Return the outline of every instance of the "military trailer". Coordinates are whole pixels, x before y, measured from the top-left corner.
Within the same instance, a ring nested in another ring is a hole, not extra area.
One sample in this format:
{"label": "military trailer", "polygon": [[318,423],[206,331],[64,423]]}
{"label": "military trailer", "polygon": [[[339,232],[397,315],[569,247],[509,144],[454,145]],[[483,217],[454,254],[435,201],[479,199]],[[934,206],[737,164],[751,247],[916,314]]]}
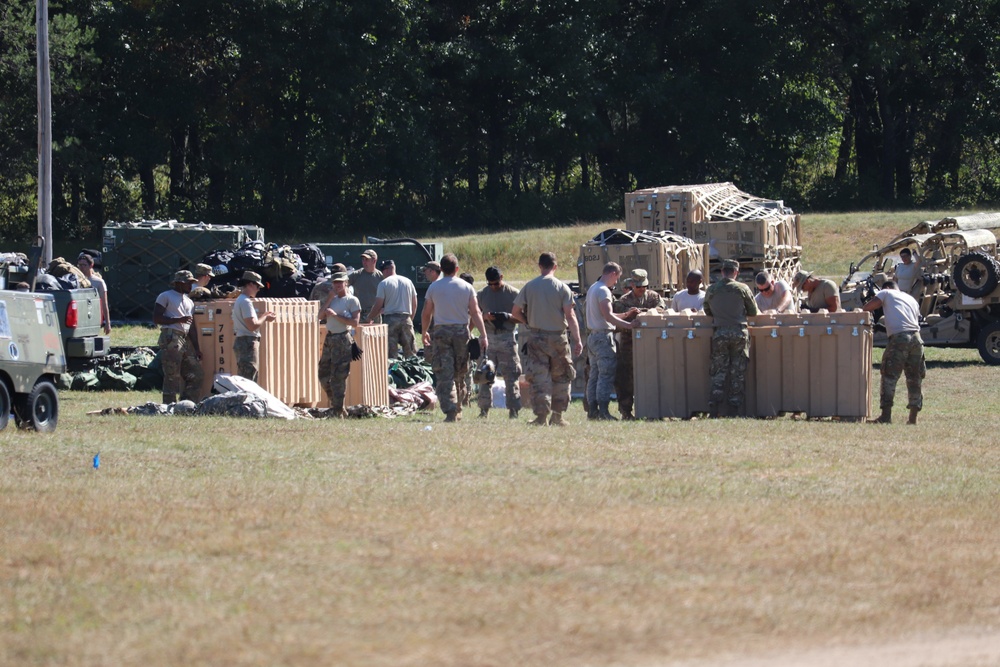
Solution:
{"label": "military trailer", "polygon": [[66,370],[66,360],[56,307],[55,297],[51,294],[0,290],[0,431],[6,427],[12,414],[19,426],[42,432],[54,431],[58,422],[59,403],[55,379]]}
{"label": "military trailer", "polygon": [[[975,216],[948,218],[936,223],[924,222],[899,235],[883,246],[877,247],[856,263],[852,263],[847,276],[841,284],[841,302],[845,309],[859,308],[873,297],[887,279],[894,279],[901,251],[908,248],[919,267],[920,276],[911,293],[920,305],[922,337],[926,346],[976,347],[985,363],[1000,366],[1000,267],[995,230],[1000,228],[1000,214],[979,214]],[[884,347],[887,341],[885,332],[876,327],[875,345]]]}

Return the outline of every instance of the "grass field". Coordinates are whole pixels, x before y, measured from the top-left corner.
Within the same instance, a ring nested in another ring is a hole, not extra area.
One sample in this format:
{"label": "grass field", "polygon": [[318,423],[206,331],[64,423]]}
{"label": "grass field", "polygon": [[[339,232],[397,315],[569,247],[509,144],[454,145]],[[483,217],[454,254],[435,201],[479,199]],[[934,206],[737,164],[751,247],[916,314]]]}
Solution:
{"label": "grass field", "polygon": [[[62,392],[59,429],[49,436],[9,428],[0,434],[4,463],[0,471],[0,665],[428,665],[527,666],[720,664],[736,657],[766,656],[760,664],[807,664],[765,659],[790,652],[902,642],[967,633],[996,633],[1000,618],[1000,523],[998,517],[1000,399],[994,389],[996,369],[982,364],[974,350],[931,350],[921,423],[916,427],[783,419],[606,423],[589,423],[575,402],[565,429],[538,429],[502,416],[445,425],[439,412],[392,420],[297,421],[89,416],[90,411],[159,399],[157,394]],[[817,270],[864,253],[845,244],[887,240],[860,220],[829,217],[807,237],[824,239]],[[515,249],[526,244],[529,268],[542,248],[571,247],[569,230],[545,230],[543,240],[513,232],[497,241],[518,268]],[[114,331],[115,344],[155,343],[154,330],[127,326]],[[930,652],[911,664],[988,665],[990,657],[949,654],[947,662],[930,662]],[[472,238],[447,242],[459,255]],[[898,226],[938,217],[920,212]]]}

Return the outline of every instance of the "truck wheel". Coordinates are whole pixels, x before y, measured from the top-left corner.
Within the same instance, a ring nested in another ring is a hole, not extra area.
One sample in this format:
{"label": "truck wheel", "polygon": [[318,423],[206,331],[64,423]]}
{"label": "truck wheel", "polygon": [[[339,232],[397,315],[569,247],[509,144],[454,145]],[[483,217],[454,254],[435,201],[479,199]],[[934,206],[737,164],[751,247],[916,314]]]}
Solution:
{"label": "truck wheel", "polygon": [[984,252],[974,251],[960,257],[954,267],[953,276],[956,286],[961,293],[972,298],[980,298],[992,293],[1000,283],[1000,272],[994,259]]}
{"label": "truck wheel", "polygon": [[46,433],[53,432],[56,428],[59,408],[57,391],[54,385],[46,380],[39,380],[27,395],[23,395],[15,407],[16,417],[23,428],[33,428],[37,431]]}
{"label": "truck wheel", "polygon": [[4,430],[8,424],[12,406],[10,394],[5,383],[0,379],[0,431]]}
{"label": "truck wheel", "polygon": [[977,344],[980,355],[985,362],[990,365],[1000,365],[1000,322],[994,322],[983,327],[980,331],[977,337]]}

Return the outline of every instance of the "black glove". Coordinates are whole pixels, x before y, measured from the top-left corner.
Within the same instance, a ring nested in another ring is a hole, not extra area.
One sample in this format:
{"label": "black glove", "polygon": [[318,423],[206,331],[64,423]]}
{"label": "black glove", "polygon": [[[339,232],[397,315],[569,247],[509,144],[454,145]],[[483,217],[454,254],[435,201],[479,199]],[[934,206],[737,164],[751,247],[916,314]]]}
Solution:
{"label": "black glove", "polygon": [[357,342],[352,342],[351,350],[351,354],[352,360],[356,361],[361,359],[363,355],[363,350],[355,343]]}
{"label": "black glove", "polygon": [[478,338],[470,338],[467,345],[468,353],[470,359],[475,360],[479,359],[481,352],[481,348],[480,343]]}
{"label": "black glove", "polygon": [[494,327],[498,330],[503,330],[506,322],[510,319],[511,315],[510,313],[499,311],[491,311],[490,314],[493,318]]}

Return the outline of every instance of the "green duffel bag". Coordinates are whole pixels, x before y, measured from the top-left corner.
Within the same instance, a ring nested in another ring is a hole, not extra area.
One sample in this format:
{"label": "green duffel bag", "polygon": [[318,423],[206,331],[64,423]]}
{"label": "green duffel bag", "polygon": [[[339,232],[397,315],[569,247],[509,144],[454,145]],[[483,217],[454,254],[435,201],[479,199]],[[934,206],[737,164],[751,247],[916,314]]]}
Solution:
{"label": "green duffel bag", "polygon": [[88,371],[72,374],[72,381],[69,389],[76,391],[90,391],[100,389],[100,383],[97,371]]}
{"label": "green duffel bag", "polygon": [[101,389],[105,390],[120,391],[132,391],[137,383],[136,376],[126,371],[118,370],[110,368],[101,368],[97,370],[97,374]]}

